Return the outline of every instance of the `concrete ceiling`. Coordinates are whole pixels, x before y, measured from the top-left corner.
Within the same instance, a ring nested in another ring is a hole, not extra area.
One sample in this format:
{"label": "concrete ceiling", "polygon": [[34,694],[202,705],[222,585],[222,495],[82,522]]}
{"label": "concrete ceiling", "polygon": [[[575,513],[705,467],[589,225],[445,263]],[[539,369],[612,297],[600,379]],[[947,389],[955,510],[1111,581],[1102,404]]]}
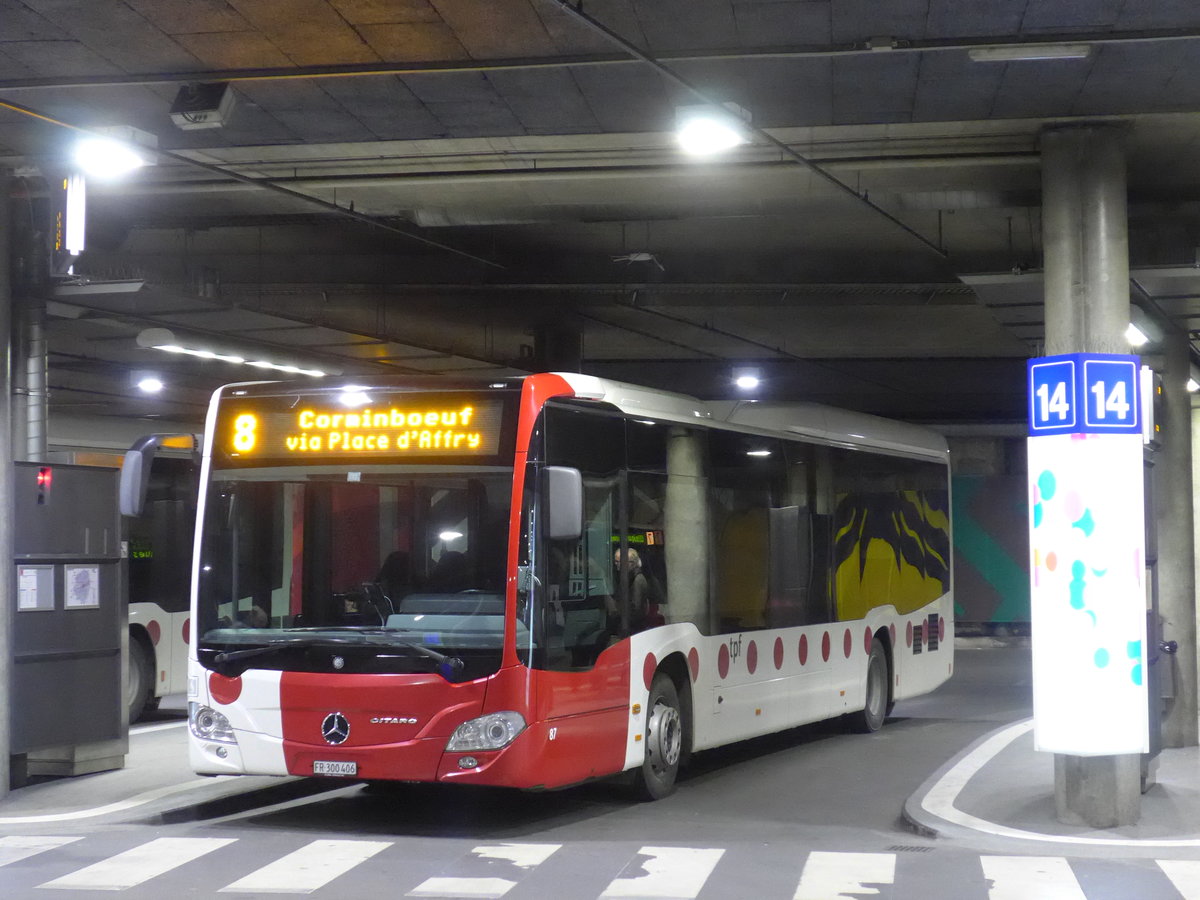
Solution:
{"label": "concrete ceiling", "polygon": [[[1133,297],[1169,328],[1200,329],[1200,175],[1193,161],[1200,138],[1200,8],[1188,0],[992,0],[984,5],[935,0],[591,0],[581,12],[542,0],[0,0],[0,163],[13,171],[16,218],[27,205],[44,231],[40,200],[64,170],[72,129],[130,125],[158,137],[158,164],[119,184],[89,184],[88,249],[67,276],[38,287],[49,303],[51,413],[200,419],[208,391],[247,372],[225,363],[173,357],[136,345],[140,330],[162,326],[222,349],[300,361],[351,375],[382,372],[498,375],[530,368],[568,334],[581,336],[583,370],[711,396],[726,395],[732,366],[760,364],[773,397],[815,399],[900,417],[943,422],[998,422],[1022,417],[1023,362],[1042,341],[1039,134],[1048,125],[1103,121],[1122,127],[1127,145]],[[705,98],[742,106],[760,131],[753,142],[712,163],[683,159],[671,138],[675,108]],[[181,88],[227,81],[236,101],[223,128],[181,130],[168,113]],[[975,63],[972,48],[1086,43],[1083,58]],[[130,396],[130,376],[150,369],[165,374],[170,387],[155,400]]]}

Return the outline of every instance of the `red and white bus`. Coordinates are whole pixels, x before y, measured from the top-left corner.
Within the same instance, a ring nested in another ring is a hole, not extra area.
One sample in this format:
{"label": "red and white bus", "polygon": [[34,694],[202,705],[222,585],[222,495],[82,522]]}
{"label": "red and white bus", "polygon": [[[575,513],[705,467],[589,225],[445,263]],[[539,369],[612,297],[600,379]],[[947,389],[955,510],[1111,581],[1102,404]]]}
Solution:
{"label": "red and white bus", "polygon": [[541,374],[491,383],[382,380],[331,388],[279,383],[239,383],[216,392],[206,422],[192,588],[192,637],[188,679],[191,765],[202,774],[330,775],[369,781],[401,780],[553,788],[627,772],[649,798],[667,795],[689,753],[845,714],[862,730],[878,730],[894,701],[933,690],[953,673],[948,456],[944,439],[922,428],[806,404],[714,403],[577,374]]}

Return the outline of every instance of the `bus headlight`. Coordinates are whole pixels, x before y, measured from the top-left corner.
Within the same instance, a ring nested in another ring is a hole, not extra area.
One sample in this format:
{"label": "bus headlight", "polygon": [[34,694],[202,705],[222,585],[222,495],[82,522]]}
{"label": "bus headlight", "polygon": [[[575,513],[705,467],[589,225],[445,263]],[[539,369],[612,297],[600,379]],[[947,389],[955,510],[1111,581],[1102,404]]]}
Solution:
{"label": "bus headlight", "polygon": [[453,733],[446,746],[446,751],[462,751],[495,750],[507,746],[525,729],[526,723],[522,715],[514,711],[504,711],[486,715],[463,723]]}
{"label": "bus headlight", "polygon": [[223,715],[210,707],[194,702],[189,702],[189,727],[193,735],[202,740],[227,743],[237,743],[233,730],[227,718]]}

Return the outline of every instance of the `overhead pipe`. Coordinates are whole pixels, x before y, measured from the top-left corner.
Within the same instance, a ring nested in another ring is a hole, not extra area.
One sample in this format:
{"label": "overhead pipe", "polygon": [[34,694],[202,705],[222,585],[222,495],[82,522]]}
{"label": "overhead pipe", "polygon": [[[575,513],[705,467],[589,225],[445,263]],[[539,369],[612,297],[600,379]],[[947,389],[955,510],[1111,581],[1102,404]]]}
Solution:
{"label": "overhead pipe", "polygon": [[[215,82],[267,81],[334,78],[481,73],[591,67],[623,66],[641,62],[624,55],[583,54],[566,56],[513,58],[481,61],[380,62],[287,67],[250,67],[116,75],[41,77],[0,79],[0,91],[70,88],[98,88]],[[1200,30],[1164,28],[1116,32],[1063,32],[1000,38],[993,36],[972,36],[926,39],[878,38],[836,43],[666,53],[656,57],[663,62],[709,62],[843,57],[889,53],[964,52],[997,48],[1036,48],[1040,46],[1064,44],[1116,45],[1194,40],[1200,39]]]}

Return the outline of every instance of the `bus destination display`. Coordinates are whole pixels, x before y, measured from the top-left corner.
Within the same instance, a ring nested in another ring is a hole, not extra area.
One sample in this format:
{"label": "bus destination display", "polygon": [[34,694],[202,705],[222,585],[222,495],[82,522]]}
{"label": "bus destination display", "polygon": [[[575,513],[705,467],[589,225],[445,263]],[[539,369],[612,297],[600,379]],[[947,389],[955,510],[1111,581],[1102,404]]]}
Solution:
{"label": "bus destination display", "polygon": [[498,399],[471,397],[438,398],[408,395],[400,403],[379,403],[352,410],[338,403],[304,403],[282,411],[268,400],[257,405],[251,401],[229,405],[224,412],[218,438],[227,455],[241,459],[387,456],[392,458],[440,456],[485,457],[497,454],[504,406]]}

